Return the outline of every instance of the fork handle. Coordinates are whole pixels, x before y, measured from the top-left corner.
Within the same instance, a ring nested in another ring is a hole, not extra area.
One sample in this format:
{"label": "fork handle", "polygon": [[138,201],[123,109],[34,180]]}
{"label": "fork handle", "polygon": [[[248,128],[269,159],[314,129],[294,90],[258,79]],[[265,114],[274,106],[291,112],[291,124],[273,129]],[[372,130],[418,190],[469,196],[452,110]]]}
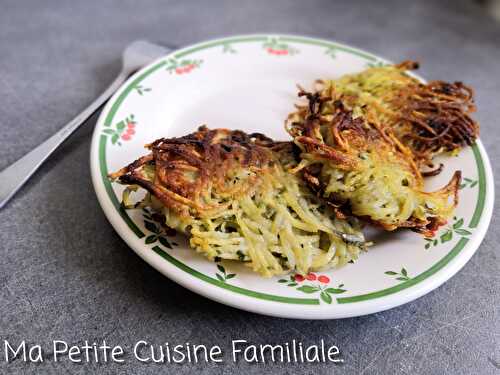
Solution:
{"label": "fork handle", "polygon": [[128,74],[123,70],[102,94],[97,98],[86,108],[72,120],[57,132],[45,141],[21,158],[0,172],[0,210],[10,199],[27,181],[38,169],[53,152],[70,136],[95,112],[99,109],[124,82],[128,78]]}

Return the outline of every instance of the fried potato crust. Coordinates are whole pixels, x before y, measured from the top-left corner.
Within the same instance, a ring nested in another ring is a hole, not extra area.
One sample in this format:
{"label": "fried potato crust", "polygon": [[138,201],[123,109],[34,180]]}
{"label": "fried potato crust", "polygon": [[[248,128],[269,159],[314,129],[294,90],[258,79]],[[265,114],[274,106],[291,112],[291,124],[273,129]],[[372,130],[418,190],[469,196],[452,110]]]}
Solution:
{"label": "fried potato crust", "polygon": [[460,181],[460,172],[456,172],[450,182],[440,190],[430,193],[423,191],[423,179],[411,149],[402,144],[391,128],[380,123],[377,116],[372,116],[367,111],[367,117],[357,116],[343,104],[343,97],[331,88],[327,91],[311,93],[301,91],[299,95],[307,98],[309,104],[298,107],[297,111],[289,116],[286,124],[287,130],[301,150],[301,163],[294,169],[294,173],[300,173],[310,186],[335,207],[340,215],[352,214],[363,218],[388,230],[392,230],[402,227],[407,227],[430,237],[439,226],[444,224],[458,202],[458,188]]}
{"label": "fried potato crust", "polygon": [[[469,116],[476,110],[472,89],[461,82],[450,83],[437,80],[423,83],[407,73],[420,67],[417,62],[406,61],[396,65],[389,65],[369,68],[359,73],[346,75],[338,79],[318,81],[318,89],[325,97],[332,90],[341,95],[345,106],[353,111],[355,116],[360,115],[377,119],[377,122],[392,129],[396,137],[412,151],[415,159],[420,168],[433,168],[432,158],[436,155],[445,152],[456,152],[462,147],[473,144],[479,134],[479,124]],[[430,175],[439,173],[442,167],[424,173]],[[324,103],[326,107],[334,103]]]}
{"label": "fried potato crust", "polygon": [[[174,209],[180,216],[188,216],[194,213],[203,216],[228,207],[226,202],[215,203],[209,196],[215,190],[220,196],[234,199],[249,192],[254,188],[258,173],[266,173],[275,161],[270,148],[264,146],[275,144],[272,140],[259,133],[247,134],[241,131],[224,129],[210,130],[203,126],[197,132],[178,138],[161,138],[145,146],[152,152],[109,176],[113,179],[118,179],[125,184],[136,184],[148,190],[167,207]],[[152,182],[142,167],[147,164],[154,165],[155,178]],[[238,173],[246,169],[253,172],[252,176],[238,177]]]}

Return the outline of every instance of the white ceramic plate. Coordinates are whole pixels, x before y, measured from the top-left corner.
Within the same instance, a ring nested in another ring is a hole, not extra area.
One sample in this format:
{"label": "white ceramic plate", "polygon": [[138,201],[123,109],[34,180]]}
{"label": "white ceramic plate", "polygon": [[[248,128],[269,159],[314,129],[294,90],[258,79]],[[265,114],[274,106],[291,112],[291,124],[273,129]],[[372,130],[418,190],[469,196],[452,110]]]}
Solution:
{"label": "white ceramic plate", "polygon": [[292,277],[262,278],[245,267],[231,262],[214,264],[188,248],[184,237],[168,237],[140,210],[124,210],[120,208],[122,186],[109,182],[105,175],[127,164],[146,152],[142,146],[160,137],[180,136],[195,131],[199,125],[206,124],[212,128],[221,127],[261,132],[277,139],[289,139],[283,128],[284,120],[297,101],[296,83],[308,88],[316,78],[334,77],[361,70],[373,64],[382,64],[386,61],[369,53],[330,41],[284,35],[250,35],[215,40],[187,47],[156,61],[135,74],[113,97],[102,112],[94,132],[91,151],[91,163],[93,183],[100,203],[108,219],[125,242],[147,262],[172,280],[197,293],[222,303],[258,313],[283,317],[311,319],[343,318],[368,314],[394,307],[415,299],[436,288],[461,269],[475,252],[484,236],[491,218],[493,202],[493,178],[488,158],[480,141],[473,147],[463,150],[459,156],[444,158],[445,170],[439,176],[428,179],[426,188],[432,189],[445,184],[456,169],[461,170],[465,178],[455,218],[430,241],[409,230],[375,236],[376,244],[355,263],[342,268],[310,275],[305,281]]}

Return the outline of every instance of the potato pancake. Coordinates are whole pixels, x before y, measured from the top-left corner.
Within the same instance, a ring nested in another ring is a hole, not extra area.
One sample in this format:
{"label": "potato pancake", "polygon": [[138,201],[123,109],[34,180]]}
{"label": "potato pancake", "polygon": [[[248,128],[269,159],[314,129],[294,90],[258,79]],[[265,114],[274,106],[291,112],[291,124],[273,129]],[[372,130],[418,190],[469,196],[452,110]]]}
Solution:
{"label": "potato pancake", "polygon": [[[226,259],[243,262],[262,275],[268,277],[293,271],[301,274],[342,265],[357,258],[366,245],[359,223],[355,218],[339,219],[333,209],[318,198],[299,177],[287,171],[296,166],[294,147],[292,142],[275,142],[260,134],[252,134],[224,129],[210,130],[202,126],[197,132],[178,138],[161,138],[146,146],[152,152],[109,176],[119,182],[128,185],[124,193],[124,206],[129,207],[148,206],[160,215],[165,225],[188,235],[190,246],[211,260]],[[147,190],[145,198],[139,204],[131,204],[129,194],[139,186]]]}
{"label": "potato pancake", "polygon": [[287,121],[287,130],[301,150],[299,165],[291,171],[299,173],[318,194],[336,208],[339,216],[352,214],[377,224],[387,230],[393,230],[400,227],[408,227],[427,236],[432,236],[436,229],[447,221],[457,203],[457,193],[460,180],[460,172],[456,172],[449,184],[436,192],[429,193],[423,191],[423,179],[410,149],[402,144],[391,128],[380,123],[378,116],[372,116],[370,111],[357,115],[343,105],[343,95],[338,94],[331,88],[315,93],[300,92],[298,96],[305,96],[308,100],[308,105],[299,107],[298,111],[290,115]]}

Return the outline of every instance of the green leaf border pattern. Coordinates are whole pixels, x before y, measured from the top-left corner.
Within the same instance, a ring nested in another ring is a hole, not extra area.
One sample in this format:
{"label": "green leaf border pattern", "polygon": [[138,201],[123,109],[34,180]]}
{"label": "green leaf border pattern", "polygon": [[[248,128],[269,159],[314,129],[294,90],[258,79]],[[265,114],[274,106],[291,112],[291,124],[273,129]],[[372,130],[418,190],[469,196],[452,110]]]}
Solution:
{"label": "green leaf border pattern", "polygon": [[144,225],[146,229],[151,233],[145,237],[145,244],[154,244],[158,242],[163,246],[170,249],[177,245],[175,242],[170,242],[167,238],[167,231],[163,225],[156,220],[148,209],[144,208],[143,207],[142,212],[144,221]]}
{"label": "green leaf border pattern", "polygon": [[402,267],[400,271],[399,272],[393,271],[385,271],[384,274],[390,276],[396,276],[395,279],[395,280],[403,282],[403,281],[407,281],[411,280],[411,278],[408,273],[408,272],[405,267]]}
{"label": "green leaf border pattern", "polygon": [[233,44],[228,43],[224,43],[222,52],[225,53],[232,54],[236,54],[237,52],[237,50],[231,45]]}
{"label": "green leaf border pattern", "polygon": [[139,84],[134,87],[134,88],[139,95],[142,96],[146,93],[151,91],[153,90],[149,87],[146,87],[142,85]]}
{"label": "green leaf border pattern", "polygon": [[461,184],[460,183],[459,189],[469,188],[473,188],[477,186],[479,182],[478,179],[474,179],[466,177],[464,177]]}
{"label": "green leaf border pattern", "polygon": [[219,272],[216,273],[216,276],[219,281],[224,282],[224,283],[233,278],[237,276],[237,274],[233,273],[227,273],[225,267],[221,264],[217,264],[217,266],[216,266]]}
{"label": "green leaf border pattern", "polygon": [[468,238],[472,233],[470,229],[474,229],[472,228],[464,229],[463,227],[465,222],[463,218],[459,218],[455,216],[453,218],[453,223],[441,228],[439,232],[434,237],[430,238],[424,238],[425,243],[424,248],[427,250],[431,248],[450,241],[456,236],[460,236],[464,238]]}
{"label": "green leaf border pattern", "polygon": [[335,59],[337,58],[337,54],[338,52],[337,48],[333,47],[330,47],[325,50],[325,54],[329,56],[333,59]]}
{"label": "green leaf border pattern", "polygon": [[388,63],[384,61],[382,61],[378,60],[380,61],[368,62],[364,65],[368,68],[376,68],[383,67],[387,65],[388,65]]}

